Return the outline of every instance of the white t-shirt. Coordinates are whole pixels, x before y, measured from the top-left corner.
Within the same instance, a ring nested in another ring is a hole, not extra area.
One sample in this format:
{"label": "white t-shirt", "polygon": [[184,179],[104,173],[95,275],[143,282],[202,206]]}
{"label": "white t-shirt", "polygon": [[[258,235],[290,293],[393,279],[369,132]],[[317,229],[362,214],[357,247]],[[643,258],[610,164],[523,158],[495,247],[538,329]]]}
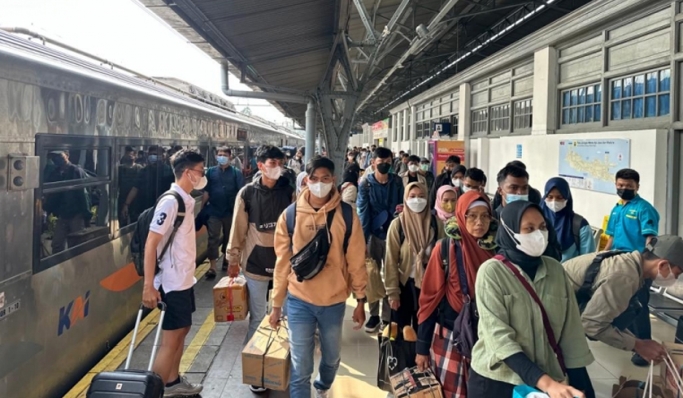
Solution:
{"label": "white t-shirt", "polygon": [[[171,190],[178,192],[185,202],[185,216],[173,239],[159,265],[160,269],[154,280],[154,285],[157,290],[162,285],[165,292],[186,290],[194,286],[197,281],[194,276],[196,256],[196,245],[194,211],[195,199],[176,184],[171,184]],[[171,235],[178,210],[178,202],[174,197],[169,195],[162,198],[156,206],[154,217],[149,231],[164,235],[157,249],[157,255],[159,255]]]}

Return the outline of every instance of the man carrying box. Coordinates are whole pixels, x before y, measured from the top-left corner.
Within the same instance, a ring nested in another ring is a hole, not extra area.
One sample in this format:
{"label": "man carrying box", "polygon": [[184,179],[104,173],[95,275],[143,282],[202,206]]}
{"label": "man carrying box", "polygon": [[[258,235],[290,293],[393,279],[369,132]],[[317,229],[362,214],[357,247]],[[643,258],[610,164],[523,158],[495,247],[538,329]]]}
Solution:
{"label": "man carrying box", "polygon": [[683,271],[683,238],[676,236],[665,235],[651,238],[644,251],[622,252],[617,251],[586,254],[567,261],[563,265],[576,293],[586,335],[590,338],[623,350],[633,351],[648,362],[661,360],[666,352],[664,347],[658,342],[648,339],[639,339],[625,329],[633,322],[641,308],[636,294],[648,281],[654,281],[658,286],[669,287],[676,283],[678,277]]}
{"label": "man carrying box", "polygon": [[281,307],[287,295],[287,317],[291,350],[291,374],[289,391],[291,397],[310,397],[311,389],[310,382],[314,364],[315,332],[318,327],[322,354],[318,376],[314,383],[317,398],[327,397],[339,366],[343,320],[349,293],[353,292],[357,300],[357,305],[352,316],[358,330],[365,320],[364,306],[367,275],[365,266],[364,235],[358,216],[348,204],[342,203],[339,192],[335,189],[334,164],[330,159],[318,156],[310,160],[306,167],[307,185],[301,192],[297,201],[279,217],[275,234],[275,250],[277,257],[274,274],[273,309],[270,318],[271,327],[276,328],[282,314]]}

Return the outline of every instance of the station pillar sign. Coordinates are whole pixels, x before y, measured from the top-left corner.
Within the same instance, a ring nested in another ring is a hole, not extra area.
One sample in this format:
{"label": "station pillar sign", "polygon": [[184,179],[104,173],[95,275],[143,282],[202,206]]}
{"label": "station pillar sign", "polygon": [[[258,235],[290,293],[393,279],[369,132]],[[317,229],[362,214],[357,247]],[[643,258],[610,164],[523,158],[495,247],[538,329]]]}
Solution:
{"label": "station pillar sign", "polygon": [[451,140],[447,141],[441,140],[431,140],[429,143],[429,150],[432,161],[432,172],[436,175],[441,173],[449,156],[459,156],[461,160],[461,164],[466,164],[465,153],[465,141],[455,141]]}

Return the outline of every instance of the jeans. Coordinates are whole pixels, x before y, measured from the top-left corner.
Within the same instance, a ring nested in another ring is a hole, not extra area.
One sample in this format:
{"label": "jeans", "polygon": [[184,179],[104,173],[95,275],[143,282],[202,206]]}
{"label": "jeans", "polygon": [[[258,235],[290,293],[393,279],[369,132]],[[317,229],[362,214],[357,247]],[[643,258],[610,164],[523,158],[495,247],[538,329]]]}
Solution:
{"label": "jeans", "polygon": [[340,362],[341,341],[343,321],[346,307],[345,302],[325,307],[310,304],[288,294],[288,323],[290,335],[291,359],[291,376],[289,389],[291,398],[311,398],[311,375],[313,374],[316,326],[319,330],[319,334],[322,356],[319,367],[319,373],[313,384],[316,389],[329,390],[335,378]]}
{"label": "jeans", "polygon": [[245,346],[255,333],[258,327],[265,317],[267,313],[267,302],[269,282],[268,280],[257,280],[245,275],[245,278],[247,282],[249,314],[249,328],[244,343]]}

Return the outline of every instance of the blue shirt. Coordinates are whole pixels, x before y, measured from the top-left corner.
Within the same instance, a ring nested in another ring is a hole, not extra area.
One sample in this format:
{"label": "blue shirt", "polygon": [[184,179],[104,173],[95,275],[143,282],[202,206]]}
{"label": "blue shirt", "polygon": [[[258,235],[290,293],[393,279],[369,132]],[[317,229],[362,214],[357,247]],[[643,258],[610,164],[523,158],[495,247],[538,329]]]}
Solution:
{"label": "blue shirt", "polygon": [[210,196],[206,207],[207,215],[220,218],[232,217],[237,194],[244,185],[244,178],[241,172],[232,166],[228,167],[224,170],[217,166],[213,166],[207,170],[207,184],[204,190]]}
{"label": "blue shirt", "polygon": [[638,196],[632,200],[625,203],[621,201],[616,204],[611,213],[606,231],[606,235],[613,237],[613,242],[612,249],[616,250],[633,251],[644,251],[646,243],[646,236],[657,236],[660,217],[657,211],[650,203]]}
{"label": "blue shirt", "polygon": [[596,243],[594,238],[592,229],[590,225],[586,225],[580,229],[580,246],[581,247],[577,248],[576,243],[572,245],[563,252],[562,253],[562,258],[561,262],[563,263],[575,257],[586,254],[596,252]]}

